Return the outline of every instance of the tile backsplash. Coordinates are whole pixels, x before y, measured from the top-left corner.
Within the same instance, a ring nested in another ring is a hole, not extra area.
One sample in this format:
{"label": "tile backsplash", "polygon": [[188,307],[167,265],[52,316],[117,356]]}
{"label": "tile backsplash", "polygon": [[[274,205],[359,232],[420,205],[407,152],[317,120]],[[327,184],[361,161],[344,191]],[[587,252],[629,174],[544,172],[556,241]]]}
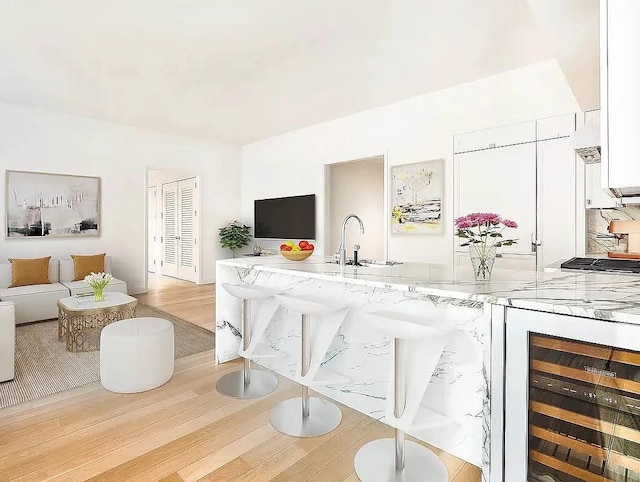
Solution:
{"label": "tile backsplash", "polygon": [[619,208],[601,209],[586,209],[587,240],[586,253],[589,255],[598,255],[605,254],[609,251],[626,251],[627,248],[626,235],[613,235],[608,232],[608,225],[611,220],[640,220],[640,205],[634,205]]}

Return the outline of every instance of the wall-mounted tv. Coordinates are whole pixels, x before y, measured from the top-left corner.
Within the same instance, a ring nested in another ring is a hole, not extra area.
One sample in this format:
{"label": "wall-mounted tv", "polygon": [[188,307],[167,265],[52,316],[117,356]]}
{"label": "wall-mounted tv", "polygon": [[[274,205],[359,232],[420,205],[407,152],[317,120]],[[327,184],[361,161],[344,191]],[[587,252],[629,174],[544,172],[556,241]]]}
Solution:
{"label": "wall-mounted tv", "polygon": [[256,200],[254,202],[254,238],[303,239],[311,240],[315,239],[315,227],[316,221],[315,194]]}

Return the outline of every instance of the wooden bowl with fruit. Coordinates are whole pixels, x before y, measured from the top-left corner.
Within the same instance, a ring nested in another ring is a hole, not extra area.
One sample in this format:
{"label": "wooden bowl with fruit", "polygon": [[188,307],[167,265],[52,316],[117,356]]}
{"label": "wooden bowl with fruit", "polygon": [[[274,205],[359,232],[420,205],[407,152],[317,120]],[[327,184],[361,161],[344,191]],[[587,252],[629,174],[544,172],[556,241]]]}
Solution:
{"label": "wooden bowl with fruit", "polygon": [[288,240],[280,246],[280,254],[284,257],[289,260],[296,261],[300,261],[306,259],[313,254],[314,249],[314,245],[305,240],[301,240],[300,242],[296,244],[292,241]]}

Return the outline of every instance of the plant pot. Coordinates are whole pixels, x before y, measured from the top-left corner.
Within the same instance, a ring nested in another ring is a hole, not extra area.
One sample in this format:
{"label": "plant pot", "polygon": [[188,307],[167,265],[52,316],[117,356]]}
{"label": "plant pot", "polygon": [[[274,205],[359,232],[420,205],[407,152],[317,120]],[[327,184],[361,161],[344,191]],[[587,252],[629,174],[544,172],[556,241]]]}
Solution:
{"label": "plant pot", "polygon": [[469,246],[469,252],[474,274],[475,281],[489,281],[491,278],[492,270],[494,265],[496,254],[496,246],[488,246],[481,244],[473,244]]}

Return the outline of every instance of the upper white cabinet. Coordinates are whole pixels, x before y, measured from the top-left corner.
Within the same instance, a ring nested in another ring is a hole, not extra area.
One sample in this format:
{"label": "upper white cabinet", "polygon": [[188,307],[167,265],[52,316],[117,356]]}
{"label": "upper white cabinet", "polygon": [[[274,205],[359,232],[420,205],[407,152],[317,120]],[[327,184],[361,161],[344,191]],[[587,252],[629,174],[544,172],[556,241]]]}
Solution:
{"label": "upper white cabinet", "polygon": [[459,153],[493,148],[529,142],[534,142],[536,139],[536,121],[531,121],[512,125],[486,129],[457,135],[454,138],[454,153]]}
{"label": "upper white cabinet", "polygon": [[602,142],[602,186],[615,190],[620,196],[631,196],[640,194],[640,0],[601,0],[601,94],[602,120],[601,124]]}
{"label": "upper white cabinet", "polygon": [[556,139],[570,136],[576,129],[576,115],[572,113],[570,114],[557,116],[541,119],[536,121],[536,141],[545,140]]}
{"label": "upper white cabinet", "polygon": [[[592,164],[584,164],[585,174],[585,208],[611,208],[616,207],[620,204],[618,200],[608,195],[605,189],[602,188],[601,175],[601,163],[596,163]],[[601,122],[601,110],[591,110],[584,113],[584,124],[597,124]]]}

